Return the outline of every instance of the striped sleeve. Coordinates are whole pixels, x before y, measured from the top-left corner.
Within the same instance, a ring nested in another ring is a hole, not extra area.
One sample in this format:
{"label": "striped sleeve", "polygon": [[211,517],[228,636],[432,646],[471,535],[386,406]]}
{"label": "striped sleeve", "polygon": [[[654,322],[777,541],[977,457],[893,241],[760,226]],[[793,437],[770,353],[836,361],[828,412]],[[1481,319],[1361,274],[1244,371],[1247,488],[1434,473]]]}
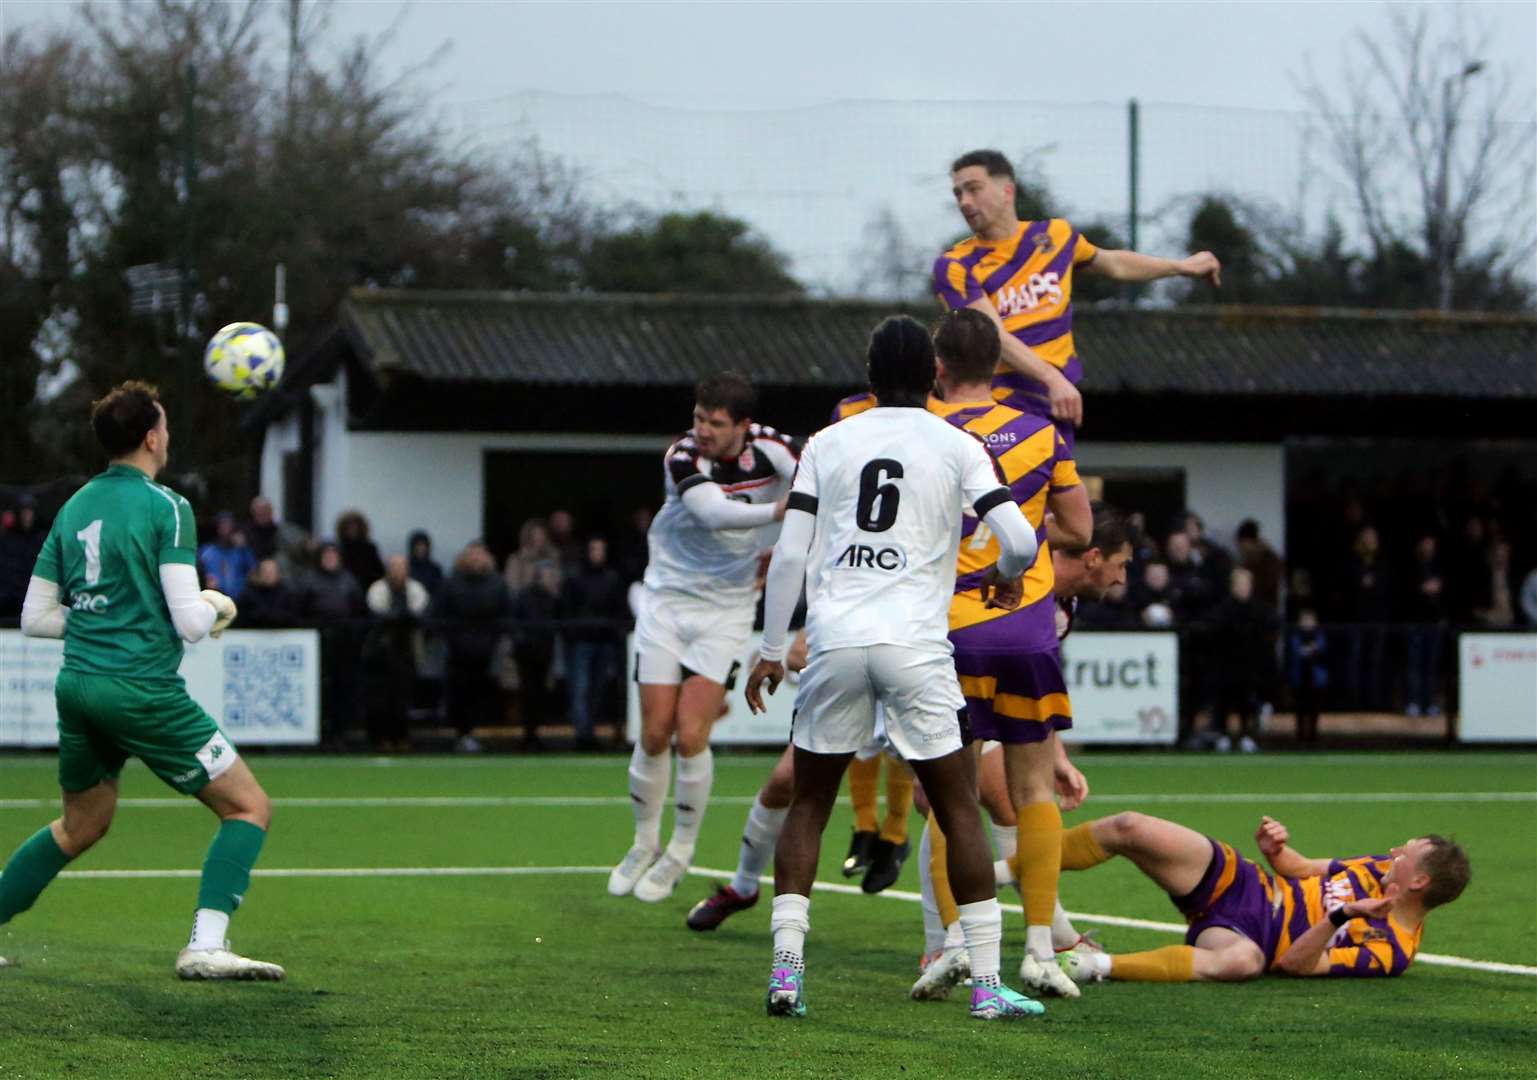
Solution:
{"label": "striped sleeve", "polygon": [[947,254],[936,260],[933,271],[933,284],[937,296],[948,309],[955,309],[967,306],[985,295],[980,285],[972,277],[968,269],[963,263]]}
{"label": "striped sleeve", "polygon": [[1410,957],[1395,939],[1390,930],[1385,937],[1368,940],[1358,945],[1330,948],[1329,953],[1329,975],[1339,977],[1386,977],[1401,975],[1409,967]]}
{"label": "striped sleeve", "polygon": [[1099,249],[1081,233],[1074,232],[1072,261],[1075,266],[1091,262],[1098,254]]}

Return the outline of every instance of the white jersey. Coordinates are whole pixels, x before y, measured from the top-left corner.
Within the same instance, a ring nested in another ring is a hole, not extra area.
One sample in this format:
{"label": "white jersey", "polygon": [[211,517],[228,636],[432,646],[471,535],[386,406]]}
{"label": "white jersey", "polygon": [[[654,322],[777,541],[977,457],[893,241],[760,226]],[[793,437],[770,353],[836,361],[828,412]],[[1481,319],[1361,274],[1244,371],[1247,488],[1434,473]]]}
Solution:
{"label": "white jersey", "polygon": [[643,581],[648,589],[672,591],[729,603],[752,596],[759,555],[773,546],[779,534],[779,523],[748,529],[708,529],[683,504],[682,494],[697,484],[716,482],[730,499],[753,503],[774,503],[783,497],[796,471],[800,451],[796,441],[766,426],[750,424],[741,454],[723,462],[702,456],[691,432],[671,444],[664,458],[664,505],[654,518],[648,533],[649,558]]}
{"label": "white jersey", "polygon": [[948,625],[963,512],[974,511],[979,518],[1010,497],[993,459],[980,439],[922,408],[879,407],[826,427],[807,442],[790,498],[790,507],[815,514],[815,531],[806,566],[808,648],[813,654],[832,649],[890,644],[949,655]]}

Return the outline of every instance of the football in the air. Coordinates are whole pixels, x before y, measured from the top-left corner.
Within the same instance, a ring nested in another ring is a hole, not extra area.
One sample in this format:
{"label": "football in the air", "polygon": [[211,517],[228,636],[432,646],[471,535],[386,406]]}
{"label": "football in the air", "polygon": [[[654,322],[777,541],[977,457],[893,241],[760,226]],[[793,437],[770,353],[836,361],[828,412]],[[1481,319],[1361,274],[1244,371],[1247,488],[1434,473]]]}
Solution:
{"label": "football in the air", "polygon": [[281,378],[285,362],[285,353],[282,343],[270,330],[256,323],[238,322],[224,326],[210,339],[205,349],[203,361],[206,375],[219,389],[239,398],[251,398],[275,386]]}

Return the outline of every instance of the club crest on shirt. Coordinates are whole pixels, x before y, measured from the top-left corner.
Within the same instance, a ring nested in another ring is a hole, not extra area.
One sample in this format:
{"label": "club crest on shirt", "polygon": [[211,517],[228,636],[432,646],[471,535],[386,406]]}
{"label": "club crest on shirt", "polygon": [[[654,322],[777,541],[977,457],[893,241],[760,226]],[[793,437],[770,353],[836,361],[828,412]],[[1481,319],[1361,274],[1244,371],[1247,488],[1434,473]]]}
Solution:
{"label": "club crest on shirt", "polygon": [[751,472],[754,468],[756,461],[755,455],[751,446],[746,446],[737,459],[739,467],[743,472]]}
{"label": "club crest on shirt", "polygon": [[1034,237],[1034,243],[1037,254],[1046,255],[1051,253],[1054,249],[1055,243],[1048,229],[1040,232]]}

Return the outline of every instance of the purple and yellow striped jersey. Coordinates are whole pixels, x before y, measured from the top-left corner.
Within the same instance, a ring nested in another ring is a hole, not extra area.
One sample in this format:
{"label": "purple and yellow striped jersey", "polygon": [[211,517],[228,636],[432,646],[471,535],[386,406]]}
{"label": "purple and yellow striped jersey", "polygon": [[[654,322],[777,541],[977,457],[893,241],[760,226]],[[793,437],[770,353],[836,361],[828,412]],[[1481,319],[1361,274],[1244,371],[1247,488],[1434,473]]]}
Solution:
{"label": "purple and yellow striped jersey", "polygon": [[985,607],[980,594],[980,581],[1001,555],[999,543],[985,524],[968,513],[963,520],[954,597],[950,611],[951,632],[986,623],[998,623],[999,651],[1032,652],[1055,647],[1058,641],[1053,593],[1054,571],[1044,524],[1049,493],[1078,485],[1081,481],[1065,441],[1050,420],[999,404],[951,404],[931,399],[929,410],[981,439],[995,458],[1012,496],[1037,534],[1038,548],[1036,559],[1024,577],[1022,602],[1014,611]]}
{"label": "purple and yellow striped jersey", "polygon": [[[1331,860],[1323,876],[1290,878],[1273,874],[1221,844],[1223,863],[1210,901],[1205,905],[1208,912],[1228,911],[1244,924],[1246,936],[1258,936],[1269,968],[1274,968],[1296,940],[1337,906],[1350,902],[1382,897],[1382,880],[1393,864],[1389,857],[1376,855]],[[1422,928],[1409,929],[1389,917],[1351,920],[1334,932],[1327,951],[1329,976],[1388,976],[1401,974],[1409,966],[1420,945]]]}
{"label": "purple and yellow striped jersey", "polygon": [[[939,299],[950,309],[964,307],[985,296],[997,311],[1005,329],[1077,385],[1083,370],[1073,347],[1071,299],[1074,267],[1092,261],[1099,249],[1064,219],[1022,222],[1013,237],[993,245],[972,236],[951,247],[934,262],[933,283]],[[1043,385],[1000,362],[993,384],[994,398],[1007,403],[1014,394],[1043,400],[1047,395]]]}

